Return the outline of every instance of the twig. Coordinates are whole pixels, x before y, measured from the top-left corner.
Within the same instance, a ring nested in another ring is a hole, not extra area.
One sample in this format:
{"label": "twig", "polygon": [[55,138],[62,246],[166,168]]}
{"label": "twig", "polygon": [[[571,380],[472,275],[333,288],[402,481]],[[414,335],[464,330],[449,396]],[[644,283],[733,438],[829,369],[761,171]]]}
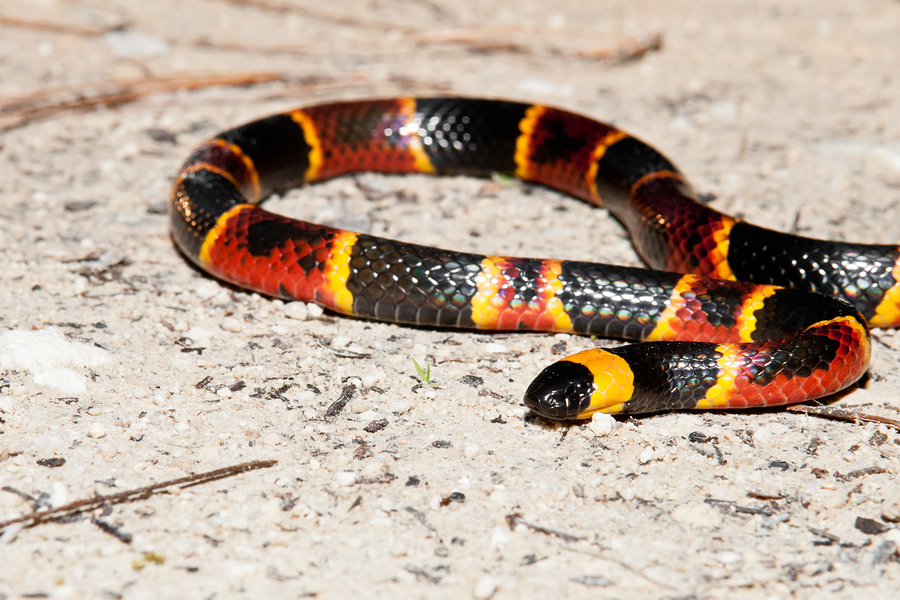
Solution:
{"label": "twig", "polygon": [[82,499],[48,511],[35,511],[17,518],[0,523],[0,530],[15,524],[22,523],[24,527],[31,527],[86,511],[95,509],[105,505],[113,505],[145,499],[170,487],[179,486],[183,488],[191,487],[229,477],[252,470],[272,467],[277,463],[276,459],[243,463],[203,473],[188,476],[122,492],[107,496],[97,494],[91,498]]}
{"label": "twig", "polygon": [[788,406],[786,411],[803,413],[820,417],[852,422],[872,422],[884,424],[895,429],[900,430],[900,421],[895,420],[875,415],[854,411],[837,408],[827,407],[820,407],[801,405]]}
{"label": "twig", "polygon": [[335,418],[342,411],[352,398],[357,389],[355,385],[349,384],[344,387],[339,398],[329,406],[324,415],[325,420],[329,420]]}
{"label": "twig", "polygon": [[107,28],[100,28],[81,26],[55,22],[39,21],[18,18],[6,16],[0,16],[0,25],[11,27],[56,33],[70,34],[88,37],[96,37],[104,34],[108,31],[120,28],[122,26],[114,26]]}
{"label": "twig", "polygon": [[316,343],[318,347],[330,352],[336,356],[343,358],[360,359],[371,358],[372,354],[370,353],[365,353],[357,352],[345,349],[334,348],[325,344],[320,338],[316,338]]}
{"label": "twig", "polygon": [[412,27],[402,25],[395,22],[385,22],[359,19],[351,16],[302,6],[283,4],[269,0],[219,0],[225,3],[240,6],[248,6],[259,9],[283,14],[292,13],[336,24],[373,29],[379,31],[391,30],[412,31]]}
{"label": "twig", "polygon": [[537,56],[545,54],[566,58],[612,62],[616,64],[640,59],[649,52],[662,49],[662,35],[658,33],[643,41],[630,38],[597,48],[572,50],[547,42],[543,44],[525,30],[511,28],[499,29],[451,29],[435,31],[406,31],[400,36],[368,38],[351,41],[343,41],[339,44],[302,44],[259,46],[249,46],[241,43],[212,41],[205,38],[187,42],[175,39],[168,40],[174,45],[189,45],[225,51],[247,52],[265,55],[279,55],[326,56],[400,52],[414,52],[423,47],[438,45],[458,45],[471,52],[490,53],[510,53],[528,56]]}
{"label": "twig", "polygon": [[586,536],[570,534],[566,532],[548,527],[532,522],[525,520],[519,513],[513,513],[505,517],[507,523],[512,530],[517,524],[521,524],[533,530],[549,535],[555,536],[569,542],[574,542],[586,539]]}
{"label": "twig", "polygon": [[630,39],[612,48],[604,48],[596,50],[578,51],[571,54],[576,58],[600,60],[610,60],[617,63],[623,63],[637,60],[643,57],[651,51],[658,51],[662,49],[663,37],[661,33],[657,33],[642,41]]}
{"label": "twig", "polygon": [[859,469],[843,474],[839,472],[834,473],[835,478],[842,481],[849,481],[853,479],[869,475],[881,474],[889,472],[886,468],[876,465]]}
{"label": "twig", "polygon": [[184,90],[193,90],[216,86],[246,86],[275,81],[284,81],[284,75],[274,72],[252,72],[230,75],[185,75],[126,81],[104,81],[78,86],[68,86],[38,91],[30,94],[0,100],[0,132],[9,130],[63,111],[85,109],[103,105],[116,105],[135,101],[149,95]]}

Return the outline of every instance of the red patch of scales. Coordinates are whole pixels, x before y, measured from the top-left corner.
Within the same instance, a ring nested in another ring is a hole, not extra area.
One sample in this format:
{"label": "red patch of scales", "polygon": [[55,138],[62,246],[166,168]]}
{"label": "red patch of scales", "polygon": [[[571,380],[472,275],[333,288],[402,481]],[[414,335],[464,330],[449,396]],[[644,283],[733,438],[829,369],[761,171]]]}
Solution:
{"label": "red patch of scales", "polygon": [[828,364],[819,364],[806,375],[798,363],[810,364],[808,357],[803,355],[802,343],[791,352],[791,357],[783,363],[781,368],[767,384],[761,386],[753,376],[763,370],[762,361],[772,355],[770,351],[778,345],[777,341],[749,345],[735,360],[732,384],[734,397],[726,404],[730,408],[748,408],[762,406],[780,406],[830,395],[844,388],[848,381],[856,381],[864,372],[869,362],[870,346],[864,328],[854,318],[840,318],[809,329],[801,335],[801,339],[817,336],[823,336],[840,343],[835,358]]}
{"label": "red patch of scales", "polygon": [[321,180],[353,172],[370,171],[388,173],[432,173],[434,169],[423,150],[419,135],[419,124],[415,121],[416,103],[411,97],[391,100],[358,102],[311,107],[292,113],[292,117],[303,127],[307,142],[312,147],[310,163],[318,166],[308,174],[308,181]]}
{"label": "red patch of scales", "polygon": [[[478,281],[478,292],[472,301],[472,318],[478,328],[485,329],[512,330],[569,331],[573,325],[556,294],[563,286],[558,278],[561,272],[560,260],[542,260],[537,280],[524,282],[519,268],[522,260],[500,257],[486,257],[482,262],[482,271]],[[535,292],[530,299],[526,299],[522,285]]]}
{"label": "red patch of scales", "polygon": [[[220,218],[215,230],[210,233],[202,257],[205,268],[218,277],[258,292],[277,297],[311,301],[318,300],[325,304],[331,304],[331,298],[322,298],[318,290],[327,288],[328,273],[325,268],[332,255],[331,240],[341,233],[331,228],[284,218],[252,206],[243,205],[233,209]],[[298,233],[265,255],[254,256],[248,251],[247,233],[250,226],[265,221],[275,221],[285,225],[290,224]],[[301,264],[313,266],[307,271],[301,268]]]}
{"label": "red patch of scales", "polygon": [[533,106],[526,111],[526,115],[520,124],[520,135],[517,141],[515,159],[518,177],[562,191],[589,202],[598,203],[593,179],[596,174],[596,162],[607,146],[625,136],[618,130],[605,124],[574,114],[543,106]]}

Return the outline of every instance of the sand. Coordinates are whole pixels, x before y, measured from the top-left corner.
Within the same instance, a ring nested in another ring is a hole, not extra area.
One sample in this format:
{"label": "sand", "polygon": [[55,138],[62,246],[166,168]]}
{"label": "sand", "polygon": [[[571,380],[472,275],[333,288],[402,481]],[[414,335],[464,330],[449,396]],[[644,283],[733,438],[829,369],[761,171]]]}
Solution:
{"label": "sand", "polygon": [[[523,390],[563,344],[569,352],[614,342],[540,334],[501,335],[418,329],[345,318],[223,286],[191,267],[168,237],[165,206],[174,175],[193,147],[219,130],[271,113],[316,102],[379,96],[452,94],[496,97],[551,104],[615,123],[666,152],[718,209],[773,228],[831,239],[888,242],[900,241],[899,2],[606,1],[504,2],[390,0],[235,4],[223,1],[45,0],[0,8],[0,101],[49,89],[52,101],[97,89],[97,82],[160,79],[180,74],[275,73],[280,82],[142,94],[135,102],[33,115],[0,136],[0,329],[44,334],[32,367],[22,364],[0,371],[0,521],[52,507],[253,461],[278,461],[252,471],[101,508],[68,520],[6,530],[0,549],[0,598],[690,598],[889,598],[899,588],[900,432],[886,424],[832,421],[782,410],[670,414],[592,424],[556,425],[529,416],[521,403]],[[271,200],[269,209],[329,224],[459,250],[640,265],[621,227],[604,212],[545,189],[463,178],[366,176],[340,179]],[[877,330],[869,379],[829,405],[900,420],[900,334]],[[631,60],[589,57],[649,40],[659,33],[663,47]],[[431,385],[421,383],[411,359],[431,365]],[[67,31],[25,27],[22,22],[62,24]],[[5,124],[18,114],[4,103]],[[34,97],[17,109],[42,106]]]}

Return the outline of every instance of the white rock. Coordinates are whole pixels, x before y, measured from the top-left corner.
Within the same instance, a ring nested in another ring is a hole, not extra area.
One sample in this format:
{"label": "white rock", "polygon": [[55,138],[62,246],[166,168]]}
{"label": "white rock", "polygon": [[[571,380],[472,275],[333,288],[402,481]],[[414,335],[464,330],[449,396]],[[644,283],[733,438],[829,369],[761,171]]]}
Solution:
{"label": "white rock", "polygon": [[98,439],[103,437],[107,434],[105,428],[102,424],[96,423],[91,424],[86,432],[89,438]]}
{"label": "white rock", "polygon": [[508,527],[502,526],[496,526],[491,531],[491,537],[490,544],[492,548],[497,549],[509,543],[513,540],[513,534]]}
{"label": "white rock", "polygon": [[237,333],[241,332],[242,328],[242,324],[240,320],[234,317],[224,317],[220,325],[223,330],[233,333]]}
{"label": "white rock", "polygon": [[357,478],[357,474],[353,471],[341,471],[336,473],[334,477],[337,484],[342,487],[348,487],[356,484]]}
{"label": "white rock", "polygon": [[473,590],[473,597],[482,600],[490,599],[496,592],[498,588],[498,581],[492,577],[488,576],[482,576],[476,583]]}
{"label": "white rock", "polygon": [[25,370],[33,374],[35,384],[48,386],[68,394],[84,394],[87,390],[87,378],[72,369],[78,367],[97,368],[109,362],[110,356],[108,352],[94,346],[68,341],[58,329],[51,327],[36,331],[10,330],[0,336],[0,370]]}
{"label": "white rock", "polygon": [[615,418],[608,414],[604,413],[594,413],[591,421],[589,425],[589,430],[593,433],[595,437],[604,437],[610,434],[616,426],[616,422]]}
{"label": "white rock", "polygon": [[882,516],[885,521],[892,522],[900,522],[900,492],[895,492],[894,496],[890,498],[886,498],[882,506]]}
{"label": "white rock", "polygon": [[309,319],[309,312],[306,304],[302,302],[291,302],[285,305],[284,314],[289,318],[302,321]]}
{"label": "white rock", "polygon": [[655,452],[652,446],[647,446],[641,453],[638,459],[639,464],[646,464],[650,462],[654,459]]}
{"label": "white rock", "polygon": [[69,502],[69,495],[66,486],[61,482],[55,482],[52,486],[49,502],[52,508],[57,508],[63,506]]}
{"label": "white rock", "polygon": [[186,336],[190,338],[195,343],[208,343],[213,337],[213,332],[197,326],[192,327],[186,332]]}

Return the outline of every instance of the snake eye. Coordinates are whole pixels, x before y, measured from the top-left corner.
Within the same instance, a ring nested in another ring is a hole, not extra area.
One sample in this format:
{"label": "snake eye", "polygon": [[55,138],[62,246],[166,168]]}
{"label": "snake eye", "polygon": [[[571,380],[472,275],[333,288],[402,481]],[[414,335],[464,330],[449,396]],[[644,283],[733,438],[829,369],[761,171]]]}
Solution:
{"label": "snake eye", "polygon": [[526,391],[524,397],[524,404],[535,413],[546,418],[558,420],[574,419],[580,413],[589,407],[594,387],[594,377],[590,370],[583,364],[562,360],[547,367],[535,378]]}

